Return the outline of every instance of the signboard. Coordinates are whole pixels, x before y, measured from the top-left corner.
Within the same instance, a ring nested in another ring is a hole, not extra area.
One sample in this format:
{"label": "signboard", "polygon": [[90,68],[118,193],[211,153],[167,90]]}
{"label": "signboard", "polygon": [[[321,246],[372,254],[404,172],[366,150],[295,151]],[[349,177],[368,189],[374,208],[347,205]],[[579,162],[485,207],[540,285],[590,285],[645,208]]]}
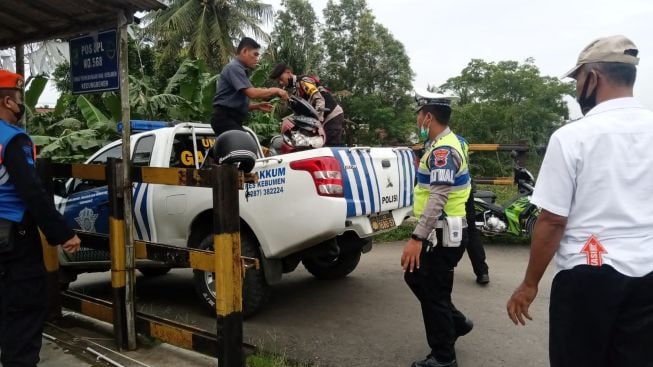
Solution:
{"label": "signboard", "polygon": [[117,42],[117,33],[115,29],[107,31],[95,33],[69,40],[71,76],[74,94],[119,90],[119,50]]}

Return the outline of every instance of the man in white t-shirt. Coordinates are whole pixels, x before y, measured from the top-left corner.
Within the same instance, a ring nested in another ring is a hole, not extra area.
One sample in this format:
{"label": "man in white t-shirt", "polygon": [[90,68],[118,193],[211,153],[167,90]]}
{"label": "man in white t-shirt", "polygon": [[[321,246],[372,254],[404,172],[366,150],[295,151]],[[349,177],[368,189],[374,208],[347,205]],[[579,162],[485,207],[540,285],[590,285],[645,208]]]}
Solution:
{"label": "man in white t-shirt", "polygon": [[595,40],[581,52],[576,66],[564,76],[576,79],[576,96],[585,118],[562,127],[552,135],[539,175],[532,202],[542,208],[532,239],[530,259],[524,280],[508,301],[507,312],[514,323],[525,325],[525,318],[531,319],[528,308],[536,296],[538,283],[555,253],[556,273],[551,287],[549,349],[551,366],[596,367],[606,366],[640,367],[653,366],[653,206],[650,201],[653,196],[653,112],[645,109],[633,96],[638,51],[633,42],[623,36],[612,36]]}

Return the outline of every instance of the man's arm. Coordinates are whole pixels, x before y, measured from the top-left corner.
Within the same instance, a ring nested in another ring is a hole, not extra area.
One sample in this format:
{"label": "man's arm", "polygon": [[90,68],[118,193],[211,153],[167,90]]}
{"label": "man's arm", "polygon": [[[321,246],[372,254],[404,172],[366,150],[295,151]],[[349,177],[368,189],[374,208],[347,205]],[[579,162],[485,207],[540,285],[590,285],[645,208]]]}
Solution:
{"label": "man's arm", "polygon": [[25,148],[30,149],[28,139],[22,136],[17,136],[8,144],[3,163],[6,167],[10,177],[10,181],[14,184],[19,195],[26,205],[28,211],[51,244],[56,245],[62,244],[75,237],[74,232],[69,227],[62,216],[55,208],[53,204],[52,199],[45,191],[35,169],[28,164]]}
{"label": "man's arm", "polygon": [[250,99],[257,99],[268,100],[276,96],[278,96],[283,99],[287,100],[289,99],[288,95],[286,91],[280,88],[272,87],[274,88],[265,88],[247,87],[249,88],[242,89],[243,93]]}
{"label": "man's arm", "polygon": [[557,215],[543,209],[535,225],[533,237],[531,243],[531,249],[529,262],[524,279],[520,285],[514,292],[507,305],[507,311],[510,318],[516,326],[518,323],[525,325],[524,317],[530,320],[533,320],[528,311],[530,305],[537,295],[539,283],[546,269],[558,248],[567,223],[567,217]]}

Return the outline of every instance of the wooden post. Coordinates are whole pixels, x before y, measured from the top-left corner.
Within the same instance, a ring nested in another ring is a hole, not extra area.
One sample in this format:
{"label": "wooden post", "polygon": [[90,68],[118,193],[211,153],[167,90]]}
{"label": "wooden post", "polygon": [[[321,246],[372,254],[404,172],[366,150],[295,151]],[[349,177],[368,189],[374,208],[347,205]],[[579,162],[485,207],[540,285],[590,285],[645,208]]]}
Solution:
{"label": "wooden post", "polygon": [[[24,62],[25,58],[24,49],[24,44],[19,44],[15,46],[16,61],[15,65],[16,73],[22,75],[26,82],[25,73],[25,66]],[[17,124],[26,128],[24,129],[27,130],[26,119],[26,113]],[[21,91],[23,100],[25,96],[25,88]]]}
{"label": "wooden post", "polygon": [[125,229],[124,212],[123,182],[121,174],[122,163],[115,158],[109,158],[107,162],[106,171],[106,175],[108,187],[109,209],[109,237],[111,264],[111,280],[113,304],[113,315],[114,337],[117,347],[121,350],[128,347],[126,308],[126,283],[125,254],[124,233]]}
{"label": "wooden post", "polygon": [[213,166],[211,175],[213,186],[213,218],[215,271],[218,354],[218,366],[223,367],[244,367],[245,360],[242,347],[243,341],[242,288],[242,268],[240,243],[239,190],[239,173],[236,165],[229,165]]}
{"label": "wooden post", "polygon": [[[43,250],[43,257],[46,270],[46,281],[48,302],[47,321],[56,321],[62,317],[61,304],[61,297],[59,285],[59,270],[58,247],[49,245],[42,232],[39,231],[41,238],[41,242]],[[36,164],[36,168],[44,188],[50,197],[54,200],[53,191],[53,178],[52,163],[50,159],[42,158],[38,158]]]}
{"label": "wooden post", "polygon": [[130,115],[129,92],[128,59],[128,37],[127,26],[132,20],[133,14],[129,14],[128,20],[123,10],[118,15],[119,60],[120,88],[123,130],[122,135],[122,164],[124,212],[124,236],[126,277],[125,300],[126,304],[127,332],[128,349],[133,350],[137,349],[136,341],[134,295],[135,277],[134,273],[135,265],[135,256],[133,240],[132,195],[130,140],[131,132]]}

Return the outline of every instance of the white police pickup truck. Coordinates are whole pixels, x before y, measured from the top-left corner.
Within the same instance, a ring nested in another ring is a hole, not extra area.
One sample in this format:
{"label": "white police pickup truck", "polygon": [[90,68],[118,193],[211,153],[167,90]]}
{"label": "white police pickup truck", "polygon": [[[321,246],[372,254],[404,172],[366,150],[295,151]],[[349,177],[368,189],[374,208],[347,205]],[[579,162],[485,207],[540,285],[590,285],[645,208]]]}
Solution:
{"label": "white police pickup truck", "polygon": [[[253,170],[259,174],[259,181],[240,192],[241,238],[243,256],[260,258],[261,270],[247,270],[243,293],[243,311],[246,316],[253,314],[263,305],[269,293],[269,285],[279,281],[283,273],[292,272],[301,261],[308,271],[319,279],[343,278],[356,268],[362,253],[371,250],[371,235],[397,227],[411,214],[413,201],[413,184],[415,177],[414,156],[409,148],[323,148],[264,158],[259,144],[259,157]],[[133,197],[135,238],[142,240],[191,248],[212,249],[212,196],[211,189],[134,183]],[[159,123],[131,122],[135,130],[143,123],[152,129],[131,136],[132,158],[134,166],[175,167],[198,168],[207,152],[214,144],[213,131],[208,124],[184,123],[158,129]],[[108,196],[106,184],[77,179],[61,182],[54,202],[71,226],[86,231],[108,233]],[[76,275],[83,272],[106,271],[110,268],[108,252],[84,248],[75,254],[60,253],[60,262],[65,284],[76,279]],[[210,309],[214,311],[215,297],[213,274],[194,270],[194,280],[199,296]],[[116,141],[102,148],[88,160],[88,164],[105,164],[110,157],[121,158],[121,141]],[[142,274],[148,276],[162,275],[170,270],[171,264],[138,260],[137,266]]]}

